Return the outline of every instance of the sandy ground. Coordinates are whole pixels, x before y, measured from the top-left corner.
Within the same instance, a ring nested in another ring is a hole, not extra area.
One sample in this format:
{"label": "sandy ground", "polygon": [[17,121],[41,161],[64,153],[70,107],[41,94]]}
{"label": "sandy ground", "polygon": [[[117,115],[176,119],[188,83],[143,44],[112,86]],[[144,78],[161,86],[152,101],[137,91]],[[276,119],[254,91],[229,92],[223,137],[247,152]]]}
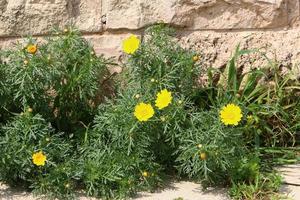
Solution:
{"label": "sandy ground", "polygon": [[[180,181],[182,182],[175,182],[171,183],[168,187],[163,190],[152,193],[143,192],[138,194],[137,196],[131,200],[174,200],[180,197],[184,200],[229,200],[226,189],[220,189],[212,188],[205,191],[202,190],[201,185],[191,182]],[[284,183],[280,191],[283,195],[288,195],[289,199],[296,200],[300,200],[300,164],[296,165],[290,165],[282,167],[278,169],[282,174],[284,178]],[[22,191],[10,188],[4,185],[0,185],[0,200],[37,200],[38,198],[33,197],[32,194]],[[78,198],[81,200],[95,200],[94,198],[90,198],[82,196]]]}
{"label": "sandy ground", "polygon": [[[191,182],[178,182],[172,183],[169,187],[161,191],[154,193],[148,193],[144,192],[137,195],[137,197],[131,200],[173,200],[180,197],[184,200],[229,200],[225,190],[223,189],[209,189],[206,191],[202,191],[201,186],[198,184]],[[10,188],[4,185],[0,185],[0,199],[3,200],[38,200],[32,196],[32,194]],[[95,200],[94,198],[80,197],[80,200]]]}
{"label": "sandy ground", "polygon": [[200,185],[195,183],[189,182],[180,182],[178,183],[174,183],[168,188],[162,191],[154,193],[140,193],[137,198],[134,198],[134,200],[173,200],[180,197],[184,199],[185,200],[229,200],[229,198],[226,193],[226,190],[222,189],[216,189],[212,188],[207,190],[208,191],[202,191],[202,189]]}
{"label": "sandy ground", "polygon": [[[146,193],[148,192],[139,193],[136,198],[131,199],[134,200],[174,200],[180,197],[184,200],[228,200],[230,199],[227,194],[225,189],[210,189],[206,191],[202,191],[201,186],[192,182],[180,182],[171,184],[168,188],[161,191],[154,193]],[[0,200],[33,200],[44,199],[42,198],[36,198],[32,196],[32,194],[22,191],[10,188],[4,185],[0,185]],[[289,196],[288,200],[300,200],[300,186],[284,184],[281,189],[281,193]],[[94,198],[90,198],[82,196],[78,200],[97,200]],[[297,172],[300,174],[300,171]]]}
{"label": "sandy ground", "polygon": [[298,165],[288,165],[281,167],[278,169],[282,174],[284,180],[284,184],[281,189],[281,193],[288,195],[288,197],[289,197],[294,200],[300,200],[300,164],[296,164]]}

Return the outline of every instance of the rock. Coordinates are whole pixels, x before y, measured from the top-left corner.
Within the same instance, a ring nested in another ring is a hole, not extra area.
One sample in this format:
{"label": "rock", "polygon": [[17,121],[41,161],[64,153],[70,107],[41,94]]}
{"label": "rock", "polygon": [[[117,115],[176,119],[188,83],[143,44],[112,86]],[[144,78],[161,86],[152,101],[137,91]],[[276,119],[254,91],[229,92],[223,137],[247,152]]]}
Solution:
{"label": "rock", "polygon": [[292,0],[243,0],[239,1],[233,0],[157,0],[150,1],[146,0],[105,0],[105,11],[108,17],[107,26],[108,29],[139,29],[159,21],[192,30],[203,29],[240,29],[263,28],[270,28],[287,26],[295,17],[295,12],[290,11],[290,17],[288,11],[288,4],[297,7],[300,3]]}
{"label": "rock", "polygon": [[300,168],[300,164],[295,164],[293,165],[289,165],[283,166],[278,168],[278,171],[282,173],[284,183],[280,189],[280,193],[281,193],[289,197],[289,198],[296,199],[294,200],[300,199],[300,173],[299,175]]}
{"label": "rock", "polygon": [[299,26],[299,1],[291,0],[242,0],[240,1],[232,0],[133,0],[0,0],[0,37],[7,36],[17,36],[30,34],[37,35],[47,34],[54,26],[62,27],[73,22],[82,32],[96,33],[104,31],[104,28],[108,30],[134,30],[143,29],[148,26],[158,22],[162,22],[190,30],[211,30],[246,29],[277,28]]}
{"label": "rock", "polygon": [[281,167],[277,170],[282,173],[284,183],[297,186],[299,187],[299,195],[300,193],[300,172],[299,174],[300,168],[300,164],[297,164],[293,165],[289,165]]}
{"label": "rock", "polygon": [[[240,49],[258,49],[263,53],[264,53],[272,60],[277,61],[285,65],[296,65],[300,60],[300,56],[297,52],[297,50],[300,45],[300,33],[298,29],[293,30],[283,31],[250,31],[234,32],[236,31],[228,32],[202,31],[192,31],[194,32],[184,31],[177,35],[182,39],[180,40],[183,47],[192,47],[195,51],[201,53],[205,59],[203,62],[204,65],[219,68],[225,65],[234,52],[237,45],[240,44]],[[268,65],[267,60],[263,58],[262,54],[252,54],[253,66],[261,66]],[[186,38],[189,38],[189,44],[185,43]]]}
{"label": "rock", "polygon": [[285,183],[280,189],[280,193],[284,194],[282,195],[289,197],[287,198],[281,198],[283,199],[298,200],[300,197],[300,186],[286,185]]}
{"label": "rock", "polygon": [[[300,1],[291,0],[170,0],[54,0],[0,0],[0,48],[11,47],[11,43],[21,39],[17,36],[32,35],[38,38],[47,35],[54,26],[63,27],[72,21],[94,45],[98,54],[118,57],[122,55],[121,43],[124,38],[130,34],[142,34],[149,25],[159,22],[167,23],[177,28],[183,46],[199,51],[205,57],[204,64],[218,68],[224,66],[239,42],[242,48],[258,48],[264,50],[271,58],[275,58],[284,65],[295,64],[300,61],[299,41],[300,11]],[[261,64],[261,57],[255,64]]]}
{"label": "rock", "polygon": [[0,36],[39,35],[48,33],[55,27],[63,27],[71,23],[77,26],[81,30],[87,32],[98,32],[102,30],[101,17],[101,0],[26,0],[0,0]]}

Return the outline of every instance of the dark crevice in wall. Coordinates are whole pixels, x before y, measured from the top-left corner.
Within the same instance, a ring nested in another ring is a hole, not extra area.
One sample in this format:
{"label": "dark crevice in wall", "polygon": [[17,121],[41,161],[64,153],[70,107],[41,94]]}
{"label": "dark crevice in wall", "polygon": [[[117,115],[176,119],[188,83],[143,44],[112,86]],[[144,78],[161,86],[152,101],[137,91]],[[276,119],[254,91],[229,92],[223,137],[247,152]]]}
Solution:
{"label": "dark crevice in wall", "polygon": [[[293,30],[297,30],[297,28],[282,27],[274,28],[260,28],[252,29],[254,28],[244,29],[246,28],[240,29],[196,29],[190,30],[186,28],[182,27],[178,27],[174,26],[178,33],[185,32],[183,33],[203,32],[227,33],[234,32],[268,32],[272,31],[273,32],[286,31]],[[112,35],[119,35],[128,33],[137,34],[143,34],[143,33],[147,27],[142,27],[144,28],[136,29],[128,29],[124,28],[118,29],[109,29],[99,32],[88,32],[82,31],[81,33],[85,36],[91,36]],[[0,36],[0,42],[5,40],[14,39],[19,39],[25,36]],[[46,33],[44,34],[37,34],[31,36],[33,37],[41,37],[50,36],[50,35]]]}
{"label": "dark crevice in wall", "polygon": [[80,6],[81,0],[66,0],[67,2],[66,6],[67,8],[68,14],[71,18],[73,17],[75,18],[79,16],[80,14]]}
{"label": "dark crevice in wall", "polygon": [[0,0],[0,14],[1,16],[3,12],[4,13],[5,12],[7,8],[8,2],[7,0]]}

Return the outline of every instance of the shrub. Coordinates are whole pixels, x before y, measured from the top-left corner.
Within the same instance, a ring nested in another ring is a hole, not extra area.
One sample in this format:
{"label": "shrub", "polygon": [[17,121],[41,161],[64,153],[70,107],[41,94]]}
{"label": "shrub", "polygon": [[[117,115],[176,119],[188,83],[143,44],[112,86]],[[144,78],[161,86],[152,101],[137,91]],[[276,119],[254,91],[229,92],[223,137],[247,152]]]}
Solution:
{"label": "shrub", "polygon": [[247,151],[243,137],[243,127],[227,127],[223,125],[218,116],[218,110],[214,109],[210,111],[205,111],[195,112],[190,115],[190,127],[180,136],[180,144],[178,150],[179,155],[177,159],[179,171],[206,184],[228,184],[230,181],[230,172],[233,168],[233,163],[237,162],[246,156]]}
{"label": "shrub", "polygon": [[107,67],[112,62],[100,56],[96,56],[92,47],[80,34],[77,30],[71,28],[63,32],[57,32],[51,37],[39,42],[29,38],[25,47],[20,44],[14,49],[5,50],[0,52],[0,75],[2,79],[0,83],[1,109],[1,121],[0,146],[1,150],[0,180],[11,185],[20,185],[31,189],[35,192],[45,194],[52,198],[66,199],[74,198],[74,191],[80,187],[79,181],[83,176],[83,165],[76,164],[82,156],[79,150],[84,141],[84,135],[88,126],[93,120],[94,116],[97,112],[97,106],[112,92],[108,86],[112,80]]}
{"label": "shrub", "polygon": [[279,191],[282,181],[282,177],[274,172],[273,173],[259,174],[257,175],[252,184],[243,183],[243,182],[234,183],[229,192],[232,197],[237,200],[240,199],[287,199],[281,195],[280,196],[277,192]]}
{"label": "shrub", "polygon": [[[1,163],[0,168],[0,179],[12,185],[23,184],[28,186],[36,181],[39,177],[44,175],[57,165],[58,163],[63,162],[69,158],[71,154],[71,146],[65,141],[60,138],[58,134],[53,135],[54,130],[49,123],[48,123],[39,115],[34,115],[27,111],[20,115],[16,116],[7,124],[1,128],[0,143],[1,152],[0,159]],[[48,158],[44,167],[40,167],[34,164],[32,157],[36,152],[42,152]]]}
{"label": "shrub", "polygon": [[[105,91],[104,80],[108,79],[108,74],[107,65],[111,62],[101,57],[97,57],[94,52],[90,44],[83,38],[77,30],[69,29],[68,31],[48,39],[42,43],[38,43],[30,38],[28,44],[24,49],[21,45],[17,50],[8,50],[1,53],[2,60],[7,60],[2,65],[3,73],[7,78],[5,83],[8,87],[10,98],[6,98],[6,103],[10,105],[9,100],[13,99],[12,105],[7,108],[12,112],[20,112],[25,105],[29,105],[37,113],[39,113],[53,124],[58,130],[70,132],[74,131],[77,127],[81,127],[81,122],[88,123],[92,120],[97,107],[104,95]],[[30,51],[30,46],[34,46],[34,49]]]}
{"label": "shrub", "polygon": [[[214,81],[215,76],[212,70],[208,70],[210,79],[207,86],[199,86],[198,76],[205,74],[198,55],[179,46],[173,37],[173,30],[158,24],[146,30],[142,41],[133,35],[123,41],[123,51],[129,54],[122,72],[116,79],[112,80],[107,68],[112,61],[96,56],[91,46],[76,30],[67,29],[46,40],[41,44],[30,38],[26,48],[20,47],[14,50],[8,50],[0,52],[0,76],[1,118],[0,147],[3,151],[0,157],[0,180],[13,185],[19,184],[39,194],[45,194],[52,199],[74,199],[76,190],[83,190],[86,194],[104,199],[125,199],[142,190],[152,190],[163,185],[165,179],[170,175],[178,174],[182,177],[187,176],[205,184],[205,186],[219,184],[231,186],[231,195],[235,198],[248,198],[259,194],[277,191],[280,182],[278,176],[266,174],[265,170],[267,163],[262,161],[267,151],[263,146],[289,145],[292,141],[299,127],[296,122],[299,116],[299,100],[296,92],[299,88],[294,79],[284,79],[279,77],[276,71],[253,70],[246,74],[240,74],[236,68],[239,57],[246,55],[252,51],[237,49],[218,84]],[[270,74],[276,81],[274,87],[270,88],[260,85],[259,81],[266,80]],[[111,83],[115,83],[115,91],[107,86]],[[289,91],[295,92],[287,97]],[[112,91],[114,98],[109,98]],[[288,121],[288,115],[293,118]]]}
{"label": "shrub", "polygon": [[[93,128],[88,133],[87,144],[83,147],[83,151],[87,155],[83,161],[86,170],[84,180],[87,184],[88,188],[87,190],[98,195],[107,196],[113,196],[112,194],[122,197],[129,192],[132,193],[142,189],[152,189],[160,184],[160,180],[163,176],[162,171],[169,172],[173,168],[176,157],[173,152],[178,146],[179,138],[184,128],[187,124],[187,108],[189,107],[188,98],[184,96],[184,92],[190,93],[191,92],[181,88],[187,88],[189,84],[195,84],[198,65],[193,62],[193,53],[187,52],[176,44],[161,26],[150,28],[144,42],[136,53],[129,57],[129,63],[128,67],[124,68],[125,73],[120,75],[125,77],[126,82],[122,81],[119,86],[116,99],[99,106],[99,111],[95,119]],[[139,118],[139,114],[136,114],[137,108],[143,102],[150,110],[149,116],[145,118]],[[184,83],[178,75],[184,76],[188,82]],[[157,97],[161,95],[163,101],[167,98],[166,102],[160,102]],[[103,174],[109,174],[110,179],[103,177]],[[150,53],[155,49],[157,53]],[[183,87],[177,87],[180,83]],[[92,179],[90,172],[96,172],[92,174]],[[100,160],[96,163],[95,164],[95,160]],[[162,46],[161,41],[165,44]],[[190,68],[189,70],[184,67]]]}
{"label": "shrub", "polygon": [[[251,131],[248,131],[248,142],[256,142],[251,145],[262,146],[293,146],[296,142],[296,135],[299,130],[299,113],[298,108],[299,100],[299,84],[296,76],[289,68],[283,76],[280,64],[279,64],[268,59],[263,53],[256,50],[241,50],[238,46],[233,56],[228,63],[223,73],[212,69],[208,69],[209,87],[204,87],[198,96],[203,95],[202,93],[209,96],[204,104],[215,106],[232,101],[240,102],[243,106],[247,107],[247,113],[252,119],[249,125]],[[256,53],[266,58],[266,66],[257,67],[250,64],[249,70],[243,74],[241,71],[244,66],[240,64],[241,57]],[[251,128],[255,125],[256,129]]]}

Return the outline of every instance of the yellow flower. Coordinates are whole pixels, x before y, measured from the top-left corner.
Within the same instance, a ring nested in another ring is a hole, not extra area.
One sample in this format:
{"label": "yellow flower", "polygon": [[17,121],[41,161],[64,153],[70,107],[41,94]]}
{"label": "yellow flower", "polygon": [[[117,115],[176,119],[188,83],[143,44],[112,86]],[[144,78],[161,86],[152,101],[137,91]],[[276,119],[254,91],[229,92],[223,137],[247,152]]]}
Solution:
{"label": "yellow flower", "polygon": [[46,155],[44,155],[42,151],[40,151],[38,152],[33,154],[32,157],[33,163],[38,166],[43,166],[45,165],[46,157],[47,159]]}
{"label": "yellow flower", "polygon": [[195,55],[194,57],[193,55],[193,61],[196,62],[199,60],[199,56]]}
{"label": "yellow flower", "polygon": [[206,160],[207,158],[207,154],[203,152],[204,153],[200,153],[200,159],[202,160]]}
{"label": "yellow flower", "polygon": [[148,121],[154,114],[154,110],[152,106],[150,105],[152,104],[139,103],[141,104],[136,105],[134,113],[134,115],[138,120],[142,122],[144,121]]}
{"label": "yellow flower", "polygon": [[140,40],[136,37],[138,36],[132,35],[131,36],[124,40],[122,46],[124,52],[128,54],[133,54],[138,49],[140,45]]}
{"label": "yellow flower", "polygon": [[27,52],[33,54],[35,54],[37,50],[37,45],[36,45],[31,44],[27,46]]}
{"label": "yellow flower", "polygon": [[161,91],[157,94],[157,98],[155,102],[156,107],[158,107],[158,109],[162,109],[166,107],[171,103],[172,99],[172,93],[170,92],[166,89],[165,89]]}
{"label": "yellow flower", "polygon": [[248,124],[252,124],[254,122],[254,118],[253,115],[248,115],[247,118],[247,122]]}
{"label": "yellow flower", "polygon": [[145,170],[142,174],[143,177],[148,177],[149,175],[150,174],[146,171]]}
{"label": "yellow flower", "polygon": [[220,112],[220,117],[222,122],[226,125],[238,125],[238,124],[241,120],[242,116],[242,112],[239,106],[238,106],[234,104],[229,104],[225,106],[224,106]]}

